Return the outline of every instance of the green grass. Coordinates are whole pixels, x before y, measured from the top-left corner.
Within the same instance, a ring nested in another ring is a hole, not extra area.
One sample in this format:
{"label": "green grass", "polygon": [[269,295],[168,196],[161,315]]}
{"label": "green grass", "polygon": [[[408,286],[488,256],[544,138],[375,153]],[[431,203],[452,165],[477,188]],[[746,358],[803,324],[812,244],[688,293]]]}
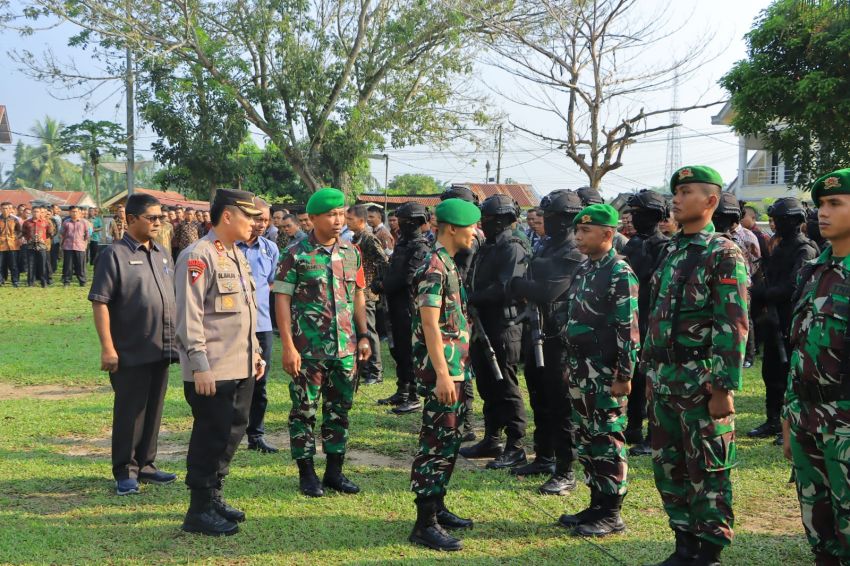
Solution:
{"label": "green grass", "polygon": [[[346,471],[364,489],[360,495],[309,499],[297,494],[297,472],[286,451],[269,456],[238,450],[226,490],[229,500],[249,514],[237,536],[219,539],[186,535],[178,529],[188,501],[184,485],[145,486],[140,496],[120,498],[113,496],[109,457],[109,434],[112,398],[106,375],[99,371],[99,349],[84,288],[12,289],[6,286],[0,294],[0,563],[54,563],[397,564],[445,563],[472,564],[642,564],[660,561],[671,551],[671,536],[653,484],[649,459],[630,460],[630,492],[624,507],[628,533],[596,542],[573,538],[553,524],[560,512],[580,510],[589,498],[584,486],[565,499],[536,495],[537,479],[516,480],[503,472],[482,471],[463,462],[454,475],[448,500],[454,510],[477,521],[474,530],[463,534],[465,551],[443,556],[411,545],[406,540],[415,515],[409,488],[409,461],[415,449],[419,415],[391,416],[373,402],[393,391],[391,367],[384,384],[361,388],[351,414],[351,451],[359,457]],[[778,449],[767,442],[740,438],[740,465],[733,474],[737,523],[735,544],[723,555],[728,564],[796,564],[810,561],[793,487],[786,483],[789,469]],[[172,371],[163,424],[160,466],[184,474],[183,454],[192,422],[175,366]],[[761,422],[763,388],[758,367],[747,372],[744,389],[737,397],[738,427],[742,432]],[[266,427],[273,438],[285,434],[289,403],[285,377],[275,354]],[[75,386],[76,393],[64,398],[42,396],[43,388],[29,388],[10,396],[8,386]],[[476,420],[480,422],[480,402],[476,402]]]}

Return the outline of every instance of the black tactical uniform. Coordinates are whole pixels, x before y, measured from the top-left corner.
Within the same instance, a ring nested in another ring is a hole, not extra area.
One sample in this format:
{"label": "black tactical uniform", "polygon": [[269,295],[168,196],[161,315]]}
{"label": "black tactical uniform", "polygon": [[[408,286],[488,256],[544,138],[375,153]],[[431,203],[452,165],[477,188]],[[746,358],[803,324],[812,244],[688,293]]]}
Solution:
{"label": "black tactical uniform", "polygon": [[564,494],[575,488],[575,479],[572,467],[575,456],[572,437],[571,410],[567,391],[562,379],[561,361],[563,356],[563,347],[559,336],[561,328],[566,321],[556,319],[555,312],[561,311],[570,285],[577,270],[586,257],[576,249],[572,225],[574,217],[583,208],[580,197],[573,191],[557,190],[543,198],[541,204],[544,214],[544,224],[547,238],[531,260],[526,278],[514,278],[511,287],[513,293],[537,307],[542,317],[544,367],[538,369],[530,340],[526,341],[525,360],[525,376],[535,423],[534,439],[536,458],[533,463],[511,470],[518,475],[549,473],[552,477],[539,489],[543,494]]}
{"label": "black tactical uniform", "polygon": [[430,247],[426,238],[419,228],[428,220],[428,210],[422,205],[411,201],[400,206],[396,211],[401,237],[394,249],[389,266],[383,278],[372,283],[372,291],[386,295],[389,313],[392,340],[391,353],[396,362],[397,384],[397,392],[389,398],[379,400],[378,403],[395,406],[393,413],[402,414],[417,410],[422,407],[417,395],[412,360],[412,317],[413,311],[411,286],[415,272],[421,266]]}
{"label": "black tactical uniform", "polygon": [[[641,343],[645,340],[651,299],[650,288],[650,281],[654,273],[666,255],[666,249],[669,239],[658,229],[658,224],[669,215],[667,202],[661,194],[651,190],[643,190],[630,197],[627,203],[632,215],[632,222],[637,233],[628,241],[623,250],[623,254],[635,273],[639,283],[638,308]],[[635,456],[650,454],[649,435],[644,440],[642,432],[643,421],[646,417],[646,374],[638,365],[632,379],[632,387],[627,406],[627,427],[625,433],[626,441],[634,445],[628,454]]]}
{"label": "black tactical uniform", "polygon": [[766,422],[746,434],[752,437],[766,437],[781,433],[780,414],[790,368],[789,361],[791,350],[789,338],[790,326],[793,307],[791,299],[796,289],[796,281],[799,271],[805,262],[817,258],[819,251],[816,245],[801,233],[801,227],[805,220],[806,210],[797,198],[780,198],[767,212],[774,221],[779,242],[772,251],[768,265],[764,272],[764,283],[754,287],[752,291],[754,298],[764,305],[762,313],[753,315],[761,318],[764,349],[762,376],[766,390]]}
{"label": "black tactical uniform", "polygon": [[[523,242],[513,235],[511,227],[518,216],[518,210],[510,198],[502,194],[489,197],[482,204],[482,226],[487,239],[475,255],[468,279],[468,297],[472,326],[472,338],[470,344],[470,360],[475,374],[478,391],[484,402],[485,437],[479,444],[461,449],[466,458],[497,457],[486,466],[498,470],[526,462],[526,456],[520,440],[525,436],[526,422],[525,408],[517,380],[517,368],[521,355],[522,326],[515,322],[520,313],[520,306],[509,292],[511,280],[524,275],[528,258]],[[507,442],[503,453],[499,441],[501,429],[505,430]],[[502,379],[499,380],[492,366],[493,353]]]}

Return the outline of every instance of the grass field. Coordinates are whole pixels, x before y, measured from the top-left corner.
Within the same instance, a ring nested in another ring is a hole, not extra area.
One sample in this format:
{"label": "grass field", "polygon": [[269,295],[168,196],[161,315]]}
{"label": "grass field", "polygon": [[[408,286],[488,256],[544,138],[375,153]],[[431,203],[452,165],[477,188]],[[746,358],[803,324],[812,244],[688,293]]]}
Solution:
{"label": "grass field", "polygon": [[[297,472],[287,450],[273,456],[238,450],[226,490],[229,500],[249,514],[237,536],[215,539],[184,534],[178,529],[189,499],[184,485],[144,486],[141,495],[121,498],[114,496],[109,456],[112,395],[106,374],[99,372],[99,349],[84,288],[13,289],[7,286],[0,290],[0,563],[414,564],[431,563],[486,564],[643,564],[661,561],[673,547],[647,458],[630,460],[630,492],[623,507],[628,533],[596,542],[573,537],[553,524],[560,512],[581,510],[589,495],[584,485],[567,498],[537,496],[538,478],[521,480],[462,461],[454,476],[448,502],[461,515],[476,519],[475,529],[464,534],[465,551],[445,556],[412,546],[406,541],[415,515],[409,484],[409,464],[415,449],[419,415],[390,416],[373,401],[393,391],[391,366],[383,384],[361,388],[352,411],[349,476],[364,488],[360,495],[309,499],[297,493]],[[723,555],[727,564],[798,564],[810,562],[793,486],[786,483],[790,469],[770,442],[740,438],[739,466],[733,475],[737,521],[735,545]],[[185,452],[191,421],[177,373],[173,369],[166,404],[160,447],[160,468],[185,475]],[[267,424],[270,437],[286,450],[286,420],[290,403],[276,350],[269,392]],[[744,390],[737,396],[738,429],[744,431],[761,422],[763,388],[758,367],[747,372]],[[480,431],[480,402],[476,402],[476,422]]]}

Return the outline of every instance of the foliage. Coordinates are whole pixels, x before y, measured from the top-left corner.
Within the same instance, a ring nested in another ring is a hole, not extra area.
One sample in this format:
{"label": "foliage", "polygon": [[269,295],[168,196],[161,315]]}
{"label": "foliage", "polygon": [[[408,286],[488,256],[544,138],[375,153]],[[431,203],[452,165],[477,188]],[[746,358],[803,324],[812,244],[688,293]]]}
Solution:
{"label": "foliage", "polygon": [[423,174],[404,174],[395,177],[388,183],[388,193],[392,195],[400,195],[415,194],[419,195],[438,194],[442,192],[445,187],[443,183],[433,177]]}
{"label": "foliage", "polygon": [[14,164],[7,177],[5,184],[10,187],[25,187],[43,189],[81,190],[82,182],[80,175],[80,168],[64,158],[65,152],[61,149],[60,134],[64,124],[46,115],[43,121],[37,121],[30,130],[33,138],[37,140],[37,145],[29,145],[20,140],[16,144],[14,152]]}
{"label": "foliage", "polygon": [[92,169],[96,203],[100,208],[101,198],[98,167],[100,163],[102,155],[106,154],[114,157],[127,153],[122,145],[126,138],[125,134],[121,126],[113,122],[85,120],[79,123],[63,128],[60,133],[58,143],[60,151],[64,153],[78,153],[83,155]]}
{"label": "foliage", "polygon": [[761,13],[752,30],[747,34],[748,58],[735,64],[720,82],[731,94],[731,102],[735,113],[732,124],[738,134],[758,136],[768,148],[780,154],[788,169],[794,172],[793,186],[804,188],[823,173],[850,165],[850,70],[850,12],[845,2],[841,7],[829,2],[799,2],[795,0],[778,0]]}

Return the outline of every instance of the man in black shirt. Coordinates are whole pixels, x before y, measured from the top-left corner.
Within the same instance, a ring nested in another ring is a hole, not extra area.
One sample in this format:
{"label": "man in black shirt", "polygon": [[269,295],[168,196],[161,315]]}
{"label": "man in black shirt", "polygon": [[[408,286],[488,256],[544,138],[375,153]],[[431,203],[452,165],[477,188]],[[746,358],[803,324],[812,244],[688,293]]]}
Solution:
{"label": "man in black shirt", "polygon": [[170,254],[154,241],[164,219],[158,199],[146,194],[134,194],[127,200],[126,213],[128,226],[123,238],[101,251],[95,269],[93,282],[88,298],[92,302],[95,324],[101,343],[101,370],[108,371],[115,395],[113,416],[112,461],[117,495],[126,495],[139,492],[139,481],[157,484],[172,483],[177,475],[158,470],[154,463],[170,363],[177,359],[175,335],[176,307],[173,276],[174,270]]}

